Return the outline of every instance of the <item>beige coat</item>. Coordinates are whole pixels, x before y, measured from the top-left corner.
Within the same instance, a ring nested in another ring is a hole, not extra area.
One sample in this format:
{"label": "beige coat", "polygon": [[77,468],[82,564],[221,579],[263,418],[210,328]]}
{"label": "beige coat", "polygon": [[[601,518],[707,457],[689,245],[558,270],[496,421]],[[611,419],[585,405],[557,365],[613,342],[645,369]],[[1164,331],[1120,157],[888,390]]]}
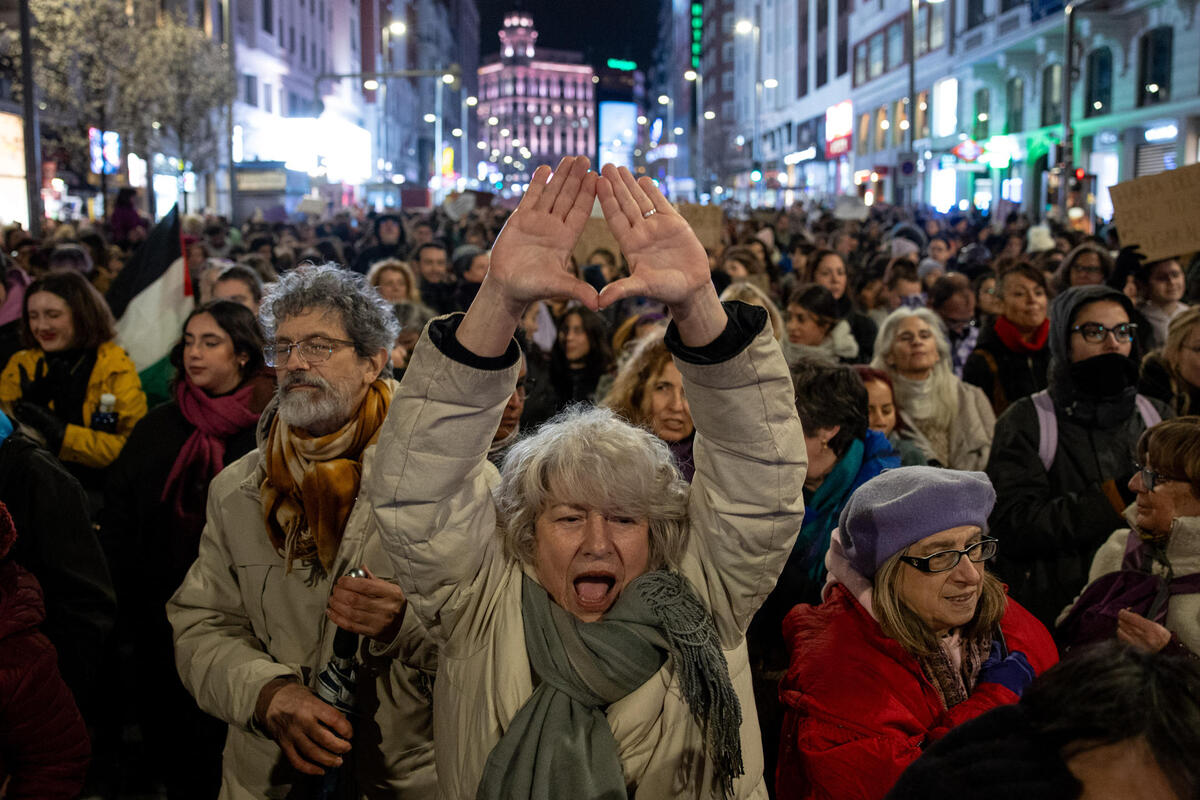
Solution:
{"label": "beige coat", "polygon": [[[1200,517],[1178,517],[1173,522],[1165,554],[1176,578],[1200,573]],[[1200,593],[1182,593],[1169,598],[1165,624],[1193,653],[1200,654]],[[1131,529],[1119,529],[1101,546],[1094,557],[1088,576],[1088,586],[1103,575],[1120,570]],[[1126,511],[1126,517],[1133,517],[1133,506]]]}
{"label": "beige coat", "polygon": [[[279,676],[296,675],[309,688],[330,657],[336,628],[324,613],[334,579],[364,562],[377,577],[394,581],[395,572],[381,545],[369,504],[360,496],[351,513],[330,576],[308,585],[309,570],[299,565],[285,575],[284,561],[269,541],[258,491],[265,472],[258,449],[223,470],[211,483],[204,531],[197,559],[166,609],[175,634],[176,663],[183,682],[204,710],[230,724],[224,753],[221,798],[286,797],[297,775],[280,749],[252,720],[258,693],[267,682]],[[437,663],[432,644],[410,612],[396,643],[377,656],[362,645],[357,708],[377,709],[372,717],[353,719],[355,769],[362,798],[433,798],[436,786],[429,687]],[[373,453],[367,449],[364,473],[371,472]]]}
{"label": "beige coat", "polygon": [[[448,359],[424,336],[420,341],[380,437],[378,467],[366,486],[382,523],[384,546],[397,565],[397,576],[415,611],[441,645],[434,702],[440,798],[473,799],[487,756],[534,689],[524,637],[521,608],[522,566],[503,555],[491,493],[499,475],[484,457],[516,378],[517,366],[486,372]],[[696,427],[695,458],[697,469],[689,497],[690,538],[681,569],[713,614],[742,712],[741,736],[745,776],[734,785],[737,798],[766,798],[762,754],[744,635],[751,618],[775,583],[801,525],[805,450],[787,367],[768,325],[747,349],[724,363],[699,367],[679,361]],[[712,766],[669,661],[653,678],[606,710],[618,746],[627,783],[642,798],[711,797]]]}
{"label": "beige coat", "polygon": [[[957,413],[951,425],[949,435],[949,463],[940,465],[949,469],[981,471],[986,467],[994,435],[996,416],[984,392],[977,387],[955,379]],[[901,436],[917,445],[928,458],[934,458],[934,451],[928,440],[919,430],[920,423],[901,412],[907,427]]]}

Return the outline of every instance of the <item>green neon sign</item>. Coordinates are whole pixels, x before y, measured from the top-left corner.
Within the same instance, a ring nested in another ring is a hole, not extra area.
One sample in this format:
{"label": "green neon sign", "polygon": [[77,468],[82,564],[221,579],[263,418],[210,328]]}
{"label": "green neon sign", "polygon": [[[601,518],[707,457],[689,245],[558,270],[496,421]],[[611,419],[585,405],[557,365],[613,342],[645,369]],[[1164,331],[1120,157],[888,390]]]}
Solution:
{"label": "green neon sign", "polygon": [[623,71],[634,71],[638,68],[636,62],[630,60],[610,58],[606,60],[608,68]]}

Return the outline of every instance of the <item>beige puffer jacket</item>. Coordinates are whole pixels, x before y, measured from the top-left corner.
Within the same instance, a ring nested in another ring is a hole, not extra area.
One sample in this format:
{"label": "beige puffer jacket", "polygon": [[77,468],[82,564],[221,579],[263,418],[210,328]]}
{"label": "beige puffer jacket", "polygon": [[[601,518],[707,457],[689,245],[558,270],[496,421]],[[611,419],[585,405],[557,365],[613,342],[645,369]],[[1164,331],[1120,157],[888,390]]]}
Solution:
{"label": "beige puffer jacket", "polygon": [[[495,371],[476,369],[448,358],[431,342],[427,332],[419,342],[380,436],[376,469],[364,485],[376,506],[386,549],[397,566],[397,577],[417,614],[440,645],[434,707],[441,798],[473,799],[489,752],[534,689],[524,637],[521,608],[522,567],[503,553],[491,491],[499,476],[485,455],[517,376],[517,363]],[[789,373],[768,325],[747,348],[726,362],[700,366],[677,359],[696,426],[695,473],[689,500],[690,538],[681,569],[713,614],[742,712],[741,736],[745,774],[735,785],[736,798],[766,798],[762,753],[744,635],[751,618],[774,585],[800,528],[806,456]],[[683,698],[670,660],[651,680],[608,708],[607,717],[618,747],[627,783],[639,798],[713,798],[712,769],[701,734]]]}
{"label": "beige puffer jacket", "polygon": [[[196,561],[166,608],[175,634],[176,664],[185,685],[205,711],[230,723],[223,761],[222,798],[286,797],[298,777],[278,746],[252,722],[256,701],[263,686],[274,678],[294,674],[309,688],[330,657],[336,628],[324,612],[335,579],[363,563],[378,577],[394,581],[395,571],[383,550],[370,506],[361,493],[351,513],[330,575],[309,586],[309,570],[299,565],[289,574],[268,538],[258,491],[265,474],[259,450],[254,450],[221,472],[211,483],[204,531]],[[410,610],[395,644],[376,655],[361,644],[357,707],[375,714],[352,720],[354,770],[362,798],[433,798],[436,792],[430,687],[436,666],[436,650]],[[370,475],[375,455],[369,447],[364,458],[364,475]]]}

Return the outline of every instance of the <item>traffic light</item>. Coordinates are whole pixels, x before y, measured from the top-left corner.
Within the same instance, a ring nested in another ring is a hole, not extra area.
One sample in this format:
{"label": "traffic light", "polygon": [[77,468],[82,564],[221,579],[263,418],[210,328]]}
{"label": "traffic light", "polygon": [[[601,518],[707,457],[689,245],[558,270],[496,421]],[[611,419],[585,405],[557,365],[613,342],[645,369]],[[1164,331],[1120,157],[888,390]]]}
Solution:
{"label": "traffic light", "polygon": [[1083,181],[1086,175],[1086,170],[1082,167],[1077,167],[1074,172],[1074,176],[1076,181]]}
{"label": "traffic light", "polygon": [[752,163],[752,169],[750,175],[751,180],[756,183],[762,180],[763,175],[761,167],[761,162],[756,161]]}

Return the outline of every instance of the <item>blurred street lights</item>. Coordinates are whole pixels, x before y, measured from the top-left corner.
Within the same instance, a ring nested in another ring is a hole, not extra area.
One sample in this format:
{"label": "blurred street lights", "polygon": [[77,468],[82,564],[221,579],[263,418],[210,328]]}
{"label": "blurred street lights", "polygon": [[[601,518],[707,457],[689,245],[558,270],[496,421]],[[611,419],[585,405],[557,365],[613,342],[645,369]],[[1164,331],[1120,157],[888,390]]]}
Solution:
{"label": "blurred street lights", "polygon": [[[761,29],[761,6],[755,3],[753,21],[746,19],[739,20],[735,26],[735,33],[742,35],[751,35],[754,58],[754,82],[755,88],[753,118],[753,136],[751,146],[751,180],[754,184],[760,205],[762,200],[762,184],[760,138],[760,118],[764,83],[762,79],[762,56],[760,43]],[[747,201],[750,201],[752,187],[747,186]],[[753,178],[756,173],[758,178]]]}
{"label": "blurred street lights", "polygon": [[684,74],[684,79],[695,84],[695,100],[692,107],[696,110],[696,144],[695,149],[696,157],[695,172],[697,200],[701,199],[700,195],[706,193],[707,187],[707,174],[704,161],[704,146],[705,142],[704,129],[704,123],[706,119],[712,119],[704,109],[703,75],[695,70],[687,70]]}
{"label": "blurred street lights", "polygon": [[671,147],[667,152],[666,176],[667,196],[673,200],[672,192],[673,186],[673,165],[678,152],[678,147],[675,140],[674,111],[674,103],[672,98],[665,94],[660,94],[657,99],[659,104],[667,107],[667,122],[666,127],[670,135],[669,143]]}

